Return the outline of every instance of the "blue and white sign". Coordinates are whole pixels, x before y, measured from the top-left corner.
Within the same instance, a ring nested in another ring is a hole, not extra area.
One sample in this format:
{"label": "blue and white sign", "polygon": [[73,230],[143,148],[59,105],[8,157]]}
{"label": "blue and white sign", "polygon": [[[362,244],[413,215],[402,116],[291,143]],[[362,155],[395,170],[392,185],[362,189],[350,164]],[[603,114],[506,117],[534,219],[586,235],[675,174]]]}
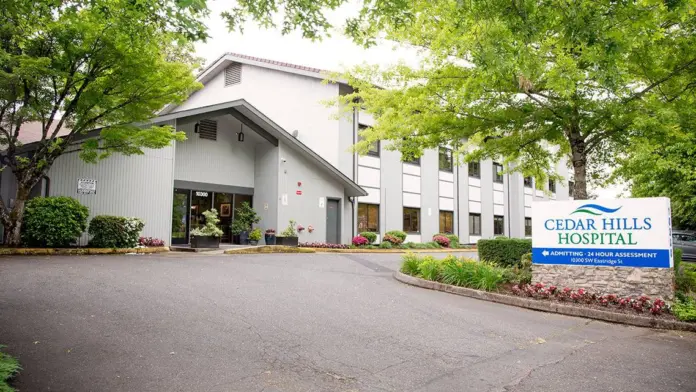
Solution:
{"label": "blue and white sign", "polygon": [[532,207],[532,258],[534,264],[551,264],[589,266],[642,267],[665,268],[672,267],[671,219],[670,202],[668,198],[638,198],[632,199],[559,201],[533,202]]}

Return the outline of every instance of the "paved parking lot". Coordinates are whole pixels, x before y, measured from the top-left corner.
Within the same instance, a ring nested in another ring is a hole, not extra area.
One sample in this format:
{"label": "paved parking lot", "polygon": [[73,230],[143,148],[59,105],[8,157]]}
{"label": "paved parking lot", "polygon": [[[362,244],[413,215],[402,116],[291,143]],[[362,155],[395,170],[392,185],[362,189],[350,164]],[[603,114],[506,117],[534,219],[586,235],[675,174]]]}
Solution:
{"label": "paved parking lot", "polygon": [[696,338],[694,334],[648,330],[531,311],[407,286],[393,280],[390,273],[399,266],[398,255],[338,254],[258,255],[242,256],[171,254],[142,256],[42,257],[0,258],[0,343],[21,360],[24,370],[15,384],[22,391],[469,391],[696,391]]}

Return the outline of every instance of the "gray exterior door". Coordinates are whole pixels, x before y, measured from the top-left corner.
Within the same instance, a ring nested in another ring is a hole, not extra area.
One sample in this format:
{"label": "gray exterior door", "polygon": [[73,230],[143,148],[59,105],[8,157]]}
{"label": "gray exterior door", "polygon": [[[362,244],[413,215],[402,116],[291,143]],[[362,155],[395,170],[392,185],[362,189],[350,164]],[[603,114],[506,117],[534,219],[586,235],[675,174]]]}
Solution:
{"label": "gray exterior door", "polygon": [[340,216],[339,211],[340,205],[339,200],[329,199],[327,202],[327,236],[326,243],[340,244],[341,233],[340,232]]}

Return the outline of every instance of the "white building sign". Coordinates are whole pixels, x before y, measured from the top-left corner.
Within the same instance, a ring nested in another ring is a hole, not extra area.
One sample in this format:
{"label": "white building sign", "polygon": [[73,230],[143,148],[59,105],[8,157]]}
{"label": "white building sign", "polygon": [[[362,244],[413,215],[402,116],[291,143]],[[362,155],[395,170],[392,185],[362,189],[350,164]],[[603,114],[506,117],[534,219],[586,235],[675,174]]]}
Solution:
{"label": "white building sign", "polygon": [[670,202],[668,198],[642,198],[635,199],[558,201],[540,202],[532,202],[533,263],[538,264],[668,268],[672,267],[671,220]]}
{"label": "white building sign", "polygon": [[78,179],[77,188],[77,194],[96,194],[96,189],[97,181],[93,179]]}

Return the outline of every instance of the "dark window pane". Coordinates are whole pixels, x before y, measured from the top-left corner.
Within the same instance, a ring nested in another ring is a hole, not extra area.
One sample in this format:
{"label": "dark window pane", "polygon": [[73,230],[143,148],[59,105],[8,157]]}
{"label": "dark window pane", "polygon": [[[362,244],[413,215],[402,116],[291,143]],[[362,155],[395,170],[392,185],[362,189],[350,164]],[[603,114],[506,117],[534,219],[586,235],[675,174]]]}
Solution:
{"label": "dark window pane", "polygon": [[370,232],[379,232],[379,205],[359,203],[358,206],[358,231],[361,232],[369,231]]}
{"label": "dark window pane", "polygon": [[494,182],[502,183],[503,181],[503,167],[501,164],[497,163],[493,163],[493,178]]}
{"label": "dark window pane", "polygon": [[549,191],[553,193],[557,192],[556,191],[556,185],[554,180],[550,179],[549,180]]}
{"label": "dark window pane", "polygon": [[526,217],[525,218],[525,236],[531,236],[532,234],[532,218]]}
{"label": "dark window pane", "polygon": [[480,178],[480,163],[478,162],[469,162],[468,166],[469,176],[472,177],[476,178]]}
{"label": "dark window pane", "polygon": [[403,208],[403,231],[415,233],[420,232],[420,228],[419,224],[420,218],[420,209],[414,208]]}
{"label": "dark window pane", "polygon": [[502,216],[494,216],[494,235],[504,235],[504,217]]}
{"label": "dark window pane", "polygon": [[402,158],[402,162],[414,165],[420,166],[420,157],[415,158],[411,160],[403,160],[403,155]]}
{"label": "dark window pane", "polygon": [[472,235],[481,235],[481,215],[479,214],[469,214],[469,234]]}
{"label": "dark window pane", "polygon": [[[367,155],[376,156],[380,156],[380,142],[378,141],[374,141],[376,142],[371,143],[370,147],[367,153]],[[360,124],[359,129],[359,141],[361,141],[365,140],[363,136],[362,135],[362,131],[368,127]]]}
{"label": "dark window pane", "polygon": [[439,233],[453,233],[453,212],[449,211],[440,211],[439,217],[440,219],[440,224]]}
{"label": "dark window pane", "polygon": [[524,186],[530,188],[532,188],[533,180],[532,182],[532,177],[524,177]]}
{"label": "dark window pane", "polygon": [[447,148],[439,147],[439,171],[445,171],[452,172],[453,168],[452,155],[452,150]]}

